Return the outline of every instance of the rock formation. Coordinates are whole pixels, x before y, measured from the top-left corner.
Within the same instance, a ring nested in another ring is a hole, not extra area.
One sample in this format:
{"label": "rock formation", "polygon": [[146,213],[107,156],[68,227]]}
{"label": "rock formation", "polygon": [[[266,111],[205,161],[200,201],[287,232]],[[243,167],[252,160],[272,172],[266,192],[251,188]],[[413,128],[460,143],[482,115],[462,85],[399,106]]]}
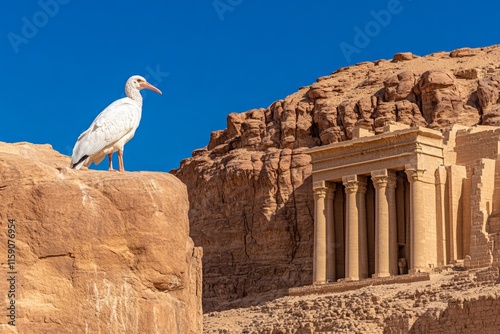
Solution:
{"label": "rock formation", "polygon": [[471,126],[477,124],[500,125],[500,46],[494,46],[478,49],[465,48],[449,52],[440,52],[419,58],[408,53],[397,54],[394,59],[363,63],[340,69],[266,108],[231,114],[227,117],[227,129],[212,133],[207,147],[194,151],[192,157],[184,160],[179,169],[172,171],[189,187],[191,235],[196,243],[204,248],[204,306],[206,311],[223,309],[235,305],[245,305],[257,294],[311,283],[312,265],[313,202],[309,158],[303,151],[307,148],[352,139],[354,127],[359,127],[379,133],[386,123],[395,121],[414,126],[425,126],[436,129],[448,129],[455,124]]}
{"label": "rock formation", "polygon": [[[35,145],[27,143],[10,144],[0,143],[0,249],[3,274],[15,270],[15,298],[8,298],[6,292],[7,282],[2,278],[2,310],[4,315],[11,300],[15,300],[16,312],[15,327],[0,324],[0,332],[27,333],[154,333],[182,334],[202,332],[201,288],[201,249],[194,246],[189,236],[187,192],[184,185],[172,175],[163,173],[114,173],[95,171],[76,171],[67,169],[69,158],[57,153],[48,145]],[[15,241],[15,268],[8,268],[13,263],[7,262],[8,238]],[[15,236],[8,230],[8,219],[15,219]],[[7,316],[3,318],[1,324],[7,323]]]}

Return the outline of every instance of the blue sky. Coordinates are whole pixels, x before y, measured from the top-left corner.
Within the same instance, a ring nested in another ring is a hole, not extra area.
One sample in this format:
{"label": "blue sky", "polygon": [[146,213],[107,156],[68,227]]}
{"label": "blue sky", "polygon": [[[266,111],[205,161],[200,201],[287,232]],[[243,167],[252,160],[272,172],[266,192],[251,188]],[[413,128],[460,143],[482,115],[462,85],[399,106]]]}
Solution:
{"label": "blue sky", "polygon": [[[401,0],[367,1],[272,1],[250,0],[141,1],[115,0],[96,2],[77,0],[47,0],[33,1],[3,0],[0,15],[0,43],[1,65],[0,98],[1,118],[0,141],[11,142],[25,141],[50,144],[61,153],[70,155],[76,139],[90,124],[96,115],[110,103],[124,96],[124,82],[133,74],[141,74],[163,91],[162,97],[150,91],[145,96],[142,120],[134,138],[125,146],[125,169],[133,171],[143,170],[166,171],[178,167],[181,160],[190,156],[192,151],[207,145],[211,131],[226,128],[226,114],[267,106],[340,67],[363,61],[392,58],[394,53],[408,51],[420,55],[467,46],[475,47],[499,44],[498,16],[500,5],[497,1],[480,1],[464,5],[456,1]],[[91,168],[106,169],[108,163],[104,162]]]}

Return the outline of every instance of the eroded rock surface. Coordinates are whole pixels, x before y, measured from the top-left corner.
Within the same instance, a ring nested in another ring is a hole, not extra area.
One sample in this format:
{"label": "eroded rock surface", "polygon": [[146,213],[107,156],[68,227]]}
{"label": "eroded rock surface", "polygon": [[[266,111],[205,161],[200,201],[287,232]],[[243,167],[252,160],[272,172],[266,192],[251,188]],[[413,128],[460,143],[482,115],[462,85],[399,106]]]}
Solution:
{"label": "eroded rock surface", "polygon": [[[15,219],[15,242],[16,300],[17,312],[16,327],[1,325],[0,332],[31,333],[166,333],[171,334],[202,333],[201,285],[201,249],[194,246],[189,234],[187,191],[184,185],[172,175],[163,173],[114,173],[95,171],[76,171],[68,169],[69,158],[56,152],[48,145],[35,145],[27,143],[10,144],[0,143],[0,252],[3,256],[2,271],[7,273],[7,219]],[[6,310],[8,299],[2,294],[2,309]],[[6,292],[4,281],[1,291]]]}

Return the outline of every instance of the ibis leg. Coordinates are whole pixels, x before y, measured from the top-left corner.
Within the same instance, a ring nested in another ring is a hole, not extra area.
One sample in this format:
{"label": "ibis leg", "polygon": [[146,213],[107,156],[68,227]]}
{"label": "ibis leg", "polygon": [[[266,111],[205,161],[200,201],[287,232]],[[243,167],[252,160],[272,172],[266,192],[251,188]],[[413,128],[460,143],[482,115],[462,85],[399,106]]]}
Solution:
{"label": "ibis leg", "polygon": [[119,169],[120,172],[125,172],[123,160],[123,152],[122,150],[118,150]]}
{"label": "ibis leg", "polygon": [[108,171],[114,171],[112,164],[112,154],[113,153],[109,154],[108,155],[109,166]]}

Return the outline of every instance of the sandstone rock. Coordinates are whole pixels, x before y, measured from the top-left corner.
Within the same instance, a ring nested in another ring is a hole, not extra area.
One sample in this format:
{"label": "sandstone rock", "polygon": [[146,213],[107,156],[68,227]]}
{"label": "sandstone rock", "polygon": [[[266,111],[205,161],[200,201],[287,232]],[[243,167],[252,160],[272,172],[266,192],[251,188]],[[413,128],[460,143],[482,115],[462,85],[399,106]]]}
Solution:
{"label": "sandstone rock", "polygon": [[482,120],[484,125],[500,125],[500,76],[497,76],[479,80],[477,92],[480,106],[482,110],[483,116]]}
{"label": "sandstone rock", "polygon": [[[281,100],[276,101],[267,108],[229,115],[227,129],[218,131],[213,135],[208,146],[182,162],[178,170],[172,171],[189,187],[191,234],[196,244],[204,247],[204,304],[207,311],[257,303],[259,294],[311,283],[312,267],[313,200],[310,177],[310,167],[304,164],[307,158],[301,153],[304,148],[350,140],[356,127],[380,133],[386,123],[399,122],[409,125],[446,129],[455,124],[472,125],[486,123],[497,124],[500,113],[498,98],[499,88],[493,74],[482,73],[485,77],[478,83],[472,72],[459,72],[455,69],[464,68],[464,55],[478,55],[466,59],[468,69],[482,69],[493,64],[486,59],[500,59],[500,46],[482,49],[465,49],[439,53],[397,62],[382,60],[342,68]],[[395,57],[403,60],[411,57],[405,53]]]}
{"label": "sandstone rock", "polygon": [[214,148],[219,146],[224,143],[227,139],[226,132],[224,131],[218,130],[220,131],[215,131],[211,133],[209,143],[207,149],[209,150],[213,150]]}
{"label": "sandstone rock", "polygon": [[382,102],[377,106],[376,113],[376,117],[374,125],[376,131],[381,132],[383,127],[387,124],[391,122],[395,122],[396,120],[396,105],[393,103],[388,103]]}
{"label": "sandstone rock", "polygon": [[328,99],[318,99],[316,102],[314,115],[313,120],[317,125],[319,133],[320,138],[323,143],[330,143],[342,141],[343,139],[338,137],[331,129],[335,128],[339,129],[338,124],[338,119],[337,106],[334,104],[330,104]]}
{"label": "sandstone rock", "polygon": [[476,55],[479,54],[480,50],[479,49],[465,48],[462,48],[454,50],[450,53],[450,57],[456,58],[467,57],[471,57]]}
{"label": "sandstone rock", "polygon": [[343,126],[343,128],[346,134],[347,139],[353,139],[352,133],[354,126],[357,122],[358,118],[358,112],[356,104],[352,101],[345,101],[338,106],[339,117]]}
{"label": "sandstone rock", "polygon": [[373,97],[369,97],[365,96],[360,99],[357,103],[357,110],[359,115],[356,124],[363,128],[369,129],[373,129],[373,124],[374,122],[372,117],[376,106],[377,99]]}
{"label": "sandstone rock", "polygon": [[[214,233],[218,236],[217,240],[225,244],[221,248],[218,242],[214,243],[207,242],[205,252],[211,256],[211,260],[206,262],[207,268],[205,274],[204,283],[207,290],[204,294],[205,306],[208,310],[221,307],[221,296],[227,300],[236,299],[244,294],[253,294],[283,287],[282,277],[286,276],[298,283],[302,282],[304,273],[310,270],[311,263],[305,260],[311,255],[308,248],[304,248],[311,236],[310,225],[312,221],[309,211],[312,206],[312,198],[308,193],[309,183],[304,184],[305,175],[310,175],[309,156],[299,150],[285,149],[273,149],[266,152],[249,152],[245,150],[234,150],[223,158],[187,160],[177,173],[193,189],[204,187],[205,196],[191,206],[190,217],[192,224],[193,238],[204,241]],[[196,171],[203,171],[202,178],[189,179]],[[206,210],[208,207],[212,208],[208,218]],[[209,177],[208,171],[216,177]],[[298,224],[299,218],[303,224]],[[233,266],[226,266],[232,262]]]}
{"label": "sandstone rock", "polygon": [[417,104],[404,99],[403,101],[399,101],[395,103],[397,115],[396,121],[405,124],[409,125],[413,127],[421,126],[425,127],[427,124],[421,113],[419,108]]}
{"label": "sandstone rock", "polygon": [[463,69],[456,72],[455,71],[455,76],[458,78],[467,79],[472,80],[470,79],[475,79],[479,78],[480,73],[478,69],[472,68],[474,69]]}
{"label": "sandstone rock", "polygon": [[410,52],[402,52],[394,55],[393,60],[395,62],[412,60],[416,58],[418,58],[419,57],[414,55]]}
{"label": "sandstone rock", "polygon": [[418,76],[414,73],[410,71],[405,71],[389,78],[384,81],[384,89],[385,87],[384,97],[385,101],[394,101],[409,100],[415,102],[415,96],[413,92],[413,89],[417,83]]}
{"label": "sandstone rock", "polygon": [[[16,328],[19,333],[202,333],[201,294],[201,249],[195,247],[189,236],[187,195],[185,186],[172,175],[161,173],[114,173],[95,171],[76,171],[67,169],[69,158],[57,153],[48,145],[35,145],[27,143],[10,144],[0,143],[0,253],[6,254],[8,219],[15,218],[16,272],[17,287],[16,294],[17,315]],[[6,298],[2,298],[2,307],[5,311]],[[7,268],[5,261],[2,266],[5,273]]]}
{"label": "sandstone rock", "polygon": [[480,119],[479,110],[474,106],[464,103],[463,91],[461,86],[456,80],[454,75],[449,71],[427,71],[422,76],[418,84],[418,94],[421,101],[421,105],[423,117],[431,128],[444,129],[449,128],[460,119],[460,124],[471,126],[479,123]]}

